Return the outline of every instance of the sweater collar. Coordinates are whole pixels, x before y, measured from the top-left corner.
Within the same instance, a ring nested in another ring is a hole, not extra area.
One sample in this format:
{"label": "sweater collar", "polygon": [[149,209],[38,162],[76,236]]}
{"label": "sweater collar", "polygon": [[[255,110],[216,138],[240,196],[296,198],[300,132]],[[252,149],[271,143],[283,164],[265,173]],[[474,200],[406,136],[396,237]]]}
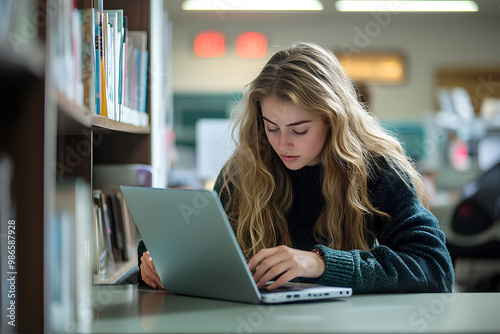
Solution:
{"label": "sweater collar", "polygon": [[315,183],[322,179],[323,173],[323,168],[322,164],[318,164],[313,166],[305,166],[297,170],[293,170],[287,169],[287,173],[288,173],[292,181],[298,181]]}

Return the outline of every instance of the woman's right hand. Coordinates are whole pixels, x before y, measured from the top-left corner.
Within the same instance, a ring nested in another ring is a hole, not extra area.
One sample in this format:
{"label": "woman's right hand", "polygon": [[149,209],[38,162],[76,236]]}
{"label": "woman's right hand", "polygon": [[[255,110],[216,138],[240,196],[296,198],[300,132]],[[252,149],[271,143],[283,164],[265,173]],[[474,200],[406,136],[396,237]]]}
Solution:
{"label": "woman's right hand", "polygon": [[159,288],[164,290],[165,289],[161,282],[160,278],[154,265],[151,257],[148,250],[142,254],[141,260],[141,267],[140,265],[141,273],[141,277],[144,282],[149,286],[155,289]]}

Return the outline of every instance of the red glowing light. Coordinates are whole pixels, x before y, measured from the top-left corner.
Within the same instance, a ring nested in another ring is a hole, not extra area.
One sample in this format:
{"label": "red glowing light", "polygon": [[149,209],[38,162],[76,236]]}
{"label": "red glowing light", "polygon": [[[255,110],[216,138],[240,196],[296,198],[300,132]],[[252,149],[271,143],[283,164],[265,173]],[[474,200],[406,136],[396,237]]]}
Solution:
{"label": "red glowing light", "polygon": [[267,37],[263,34],[258,32],[246,32],[237,37],[236,43],[236,52],[239,57],[243,58],[252,59],[261,58],[267,55],[268,51],[268,41]]}
{"label": "red glowing light", "polygon": [[212,30],[206,30],[201,32],[195,37],[194,42],[194,48],[193,48],[195,56],[203,58],[215,58],[220,57],[224,55],[226,50],[226,36],[222,33],[218,31]]}

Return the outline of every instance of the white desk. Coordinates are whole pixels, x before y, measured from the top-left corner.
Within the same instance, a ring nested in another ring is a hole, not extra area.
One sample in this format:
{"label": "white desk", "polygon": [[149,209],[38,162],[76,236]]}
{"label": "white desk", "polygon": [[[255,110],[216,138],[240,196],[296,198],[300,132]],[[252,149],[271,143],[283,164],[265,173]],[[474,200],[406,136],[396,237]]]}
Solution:
{"label": "white desk", "polygon": [[426,294],[390,294],[354,295],[350,298],[319,302],[273,305],[254,305],[174,295],[132,285],[102,285],[93,287],[94,304],[97,311],[92,329],[96,333],[136,333],[140,332],[237,333],[396,333],[419,332],[446,333],[500,333],[500,293]]}

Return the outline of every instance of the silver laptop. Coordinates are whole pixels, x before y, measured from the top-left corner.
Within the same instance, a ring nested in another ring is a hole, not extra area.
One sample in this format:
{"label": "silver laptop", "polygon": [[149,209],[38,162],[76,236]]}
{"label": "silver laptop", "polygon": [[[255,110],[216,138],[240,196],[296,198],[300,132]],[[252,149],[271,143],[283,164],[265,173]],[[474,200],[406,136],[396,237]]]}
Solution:
{"label": "silver laptop", "polygon": [[352,288],[322,286],[313,284],[289,283],[276,290],[259,290],[253,278],[218,196],[215,192],[203,190],[167,189],[120,186],[130,211],[146,246],[150,253],[163,285],[167,291],[179,294],[248,303],[279,303],[303,300],[316,300],[351,296]]}

